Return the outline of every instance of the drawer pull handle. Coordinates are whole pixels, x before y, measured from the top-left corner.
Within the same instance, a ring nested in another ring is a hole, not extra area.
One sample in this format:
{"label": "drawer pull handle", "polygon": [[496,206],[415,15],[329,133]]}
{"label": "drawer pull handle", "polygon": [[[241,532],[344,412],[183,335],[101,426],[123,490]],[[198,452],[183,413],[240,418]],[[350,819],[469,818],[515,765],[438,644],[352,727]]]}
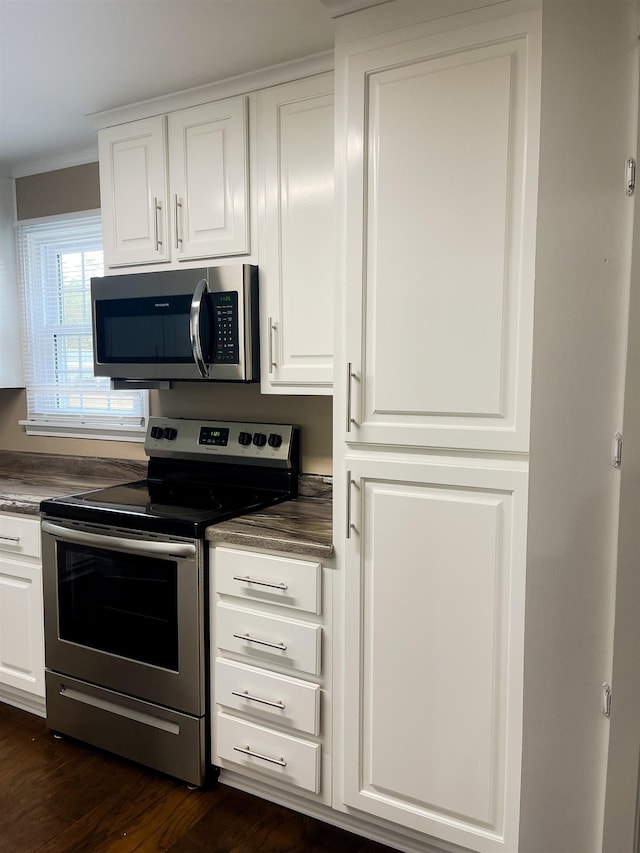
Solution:
{"label": "drawer pull handle", "polygon": [[273,583],[254,579],[249,576],[233,576],[234,581],[242,582],[270,588],[277,589],[284,591],[288,591],[288,586],[283,583]]}
{"label": "drawer pull handle", "polygon": [[1,537],[0,535],[0,540],[17,544],[21,541],[21,537],[7,536],[2,535]]}
{"label": "drawer pull handle", "polygon": [[287,767],[287,762],[282,758],[278,759],[252,751],[249,746],[245,748],[234,746],[233,749],[243,754],[283,767]]}
{"label": "drawer pull handle", "polygon": [[251,695],[246,691],[242,692],[238,691],[232,691],[232,695],[251,701],[259,703],[282,710],[286,709],[286,705],[280,701],[275,702]]}
{"label": "drawer pull handle", "polygon": [[274,643],[252,637],[248,634],[239,634],[233,633],[234,638],[276,649],[283,652],[287,650],[287,646],[283,643]]}

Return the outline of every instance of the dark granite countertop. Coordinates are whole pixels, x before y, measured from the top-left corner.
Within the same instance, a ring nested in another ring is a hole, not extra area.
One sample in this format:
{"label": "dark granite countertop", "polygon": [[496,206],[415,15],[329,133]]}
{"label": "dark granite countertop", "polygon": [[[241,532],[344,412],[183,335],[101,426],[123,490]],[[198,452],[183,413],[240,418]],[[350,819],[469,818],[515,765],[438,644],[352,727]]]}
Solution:
{"label": "dark granite countertop", "polygon": [[38,516],[40,500],[75,493],[146,477],[146,462],[104,459],[91,457],[77,457],[37,453],[0,451],[0,511]]}
{"label": "dark granite countertop", "polygon": [[330,500],[310,497],[301,497],[266,509],[253,512],[237,518],[211,526],[207,530],[206,539],[215,544],[238,545],[255,547],[325,559],[329,558],[333,555],[332,532],[332,504]]}
{"label": "dark granite countertop", "polygon": [[[332,555],[332,493],[330,479],[317,475],[301,475],[299,483],[300,498],[209,527],[205,538],[214,543],[258,547],[326,559]],[[0,451],[0,511],[38,516],[40,501],[53,497],[101,488],[107,485],[141,479],[146,476],[146,462],[16,452]]]}

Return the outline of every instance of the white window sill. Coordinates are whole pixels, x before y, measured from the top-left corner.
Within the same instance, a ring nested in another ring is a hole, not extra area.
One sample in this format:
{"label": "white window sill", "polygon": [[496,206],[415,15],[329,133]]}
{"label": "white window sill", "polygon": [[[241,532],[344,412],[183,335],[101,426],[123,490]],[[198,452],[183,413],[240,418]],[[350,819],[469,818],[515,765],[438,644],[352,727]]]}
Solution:
{"label": "white window sill", "polygon": [[106,424],[104,425],[60,422],[53,420],[44,421],[20,420],[19,424],[25,427],[25,432],[29,435],[33,435],[101,440],[144,442],[146,435],[146,427],[142,426]]}

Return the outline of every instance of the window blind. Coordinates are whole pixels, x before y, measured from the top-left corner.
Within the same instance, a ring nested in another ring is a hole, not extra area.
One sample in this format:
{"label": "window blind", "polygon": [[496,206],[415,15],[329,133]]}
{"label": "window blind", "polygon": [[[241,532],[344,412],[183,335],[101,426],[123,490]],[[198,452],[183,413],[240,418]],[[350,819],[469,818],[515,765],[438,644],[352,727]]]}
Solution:
{"label": "window blind", "polygon": [[99,212],[29,221],[18,225],[18,247],[21,276],[21,304],[23,327],[23,358],[27,390],[28,419],[22,422],[28,433],[136,440],[143,440],[148,416],[148,395],[144,390],[112,391],[107,377],[94,378],[90,288],[90,277],[103,275],[102,231]]}

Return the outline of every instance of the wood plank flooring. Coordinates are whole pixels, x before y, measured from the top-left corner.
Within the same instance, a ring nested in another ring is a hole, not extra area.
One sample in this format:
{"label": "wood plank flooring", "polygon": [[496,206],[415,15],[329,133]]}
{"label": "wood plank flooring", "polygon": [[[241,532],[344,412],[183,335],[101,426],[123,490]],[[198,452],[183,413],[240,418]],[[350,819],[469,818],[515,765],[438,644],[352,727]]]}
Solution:
{"label": "wood plank flooring", "polygon": [[71,740],[56,741],[49,733],[43,719],[0,703],[0,852],[5,853],[157,853],[325,853],[391,853],[391,849],[223,785],[214,785],[204,791],[192,791],[182,784],[140,766]]}

